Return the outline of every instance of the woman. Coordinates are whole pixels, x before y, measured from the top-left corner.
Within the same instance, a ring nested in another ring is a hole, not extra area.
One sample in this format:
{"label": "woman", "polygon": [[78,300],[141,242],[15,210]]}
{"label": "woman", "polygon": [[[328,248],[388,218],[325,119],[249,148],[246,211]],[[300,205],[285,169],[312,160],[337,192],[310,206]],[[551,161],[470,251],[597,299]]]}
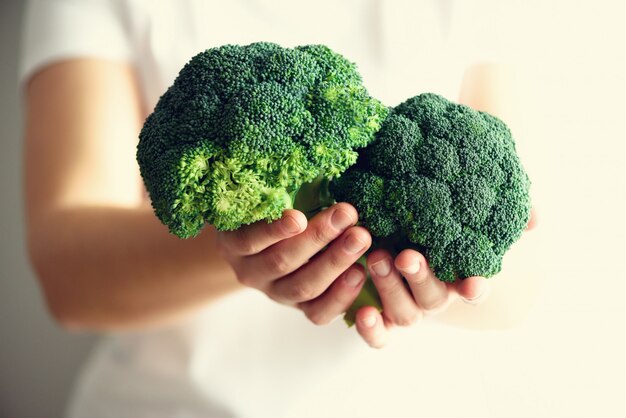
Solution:
{"label": "woman", "polygon": [[[177,2],[64,0],[28,4],[21,75],[26,104],[25,175],[29,250],[52,316],[64,327],[74,330],[93,330],[112,334],[98,348],[83,372],[69,416],[281,416],[289,399],[358,351],[353,333],[338,322],[322,328],[312,327],[289,307],[299,309],[314,324],[328,324],[348,308],[363,282],[364,270],[353,264],[372,244],[368,231],[355,225],[358,215],[352,206],[340,202],[308,221],[300,211],[287,210],[280,222],[255,224],[236,232],[218,233],[209,226],[194,240],[181,240],[169,234],[154,215],[143,188],[135,160],[135,149],[142,122],[185,62],[202,49],[227,43],[246,44],[263,39],[287,46],[322,42],[356,62],[372,95],[392,104],[425,90],[447,95],[464,72],[460,101],[507,118],[503,82],[492,65],[480,65],[465,69],[445,53],[461,38],[450,24],[456,16],[446,2],[330,1],[303,3],[288,1]],[[528,300],[508,301],[508,317],[501,314],[502,300],[522,289],[527,293],[532,281],[507,281],[495,285],[490,298],[478,307],[457,303],[482,301],[488,288],[484,278],[474,277],[448,286],[435,278],[423,256],[410,249],[395,257],[378,250],[368,256],[368,267],[384,303],[382,315],[370,306],[359,311],[355,330],[369,346],[383,347],[391,329],[437,313],[438,320],[474,328],[507,326],[527,310]],[[258,272],[252,280],[238,280],[248,271]],[[402,276],[410,283],[410,291],[403,286]],[[270,384],[275,390],[259,390]]]}

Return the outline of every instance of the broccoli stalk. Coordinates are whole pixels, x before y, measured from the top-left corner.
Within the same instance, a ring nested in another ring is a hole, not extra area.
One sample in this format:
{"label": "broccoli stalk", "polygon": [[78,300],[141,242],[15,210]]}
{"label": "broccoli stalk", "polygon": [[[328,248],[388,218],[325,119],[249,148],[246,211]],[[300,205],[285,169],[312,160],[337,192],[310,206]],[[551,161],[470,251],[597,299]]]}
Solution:
{"label": "broccoli stalk", "polygon": [[[293,203],[292,207],[304,213],[309,220],[311,218],[324,209],[330,206],[336,202],[329,189],[330,181],[327,177],[320,176],[313,181],[314,182],[303,184],[293,197]],[[366,263],[366,256],[361,256],[358,261],[365,268],[366,276],[366,280],[358,296],[344,315],[344,320],[348,326],[352,326],[355,321],[356,312],[362,307],[367,306],[375,306],[379,311],[382,310],[382,305],[375,287],[369,275]]]}
{"label": "broccoli stalk", "polygon": [[292,195],[292,208],[296,209],[304,213],[308,220],[324,209],[333,205],[335,201],[329,190],[329,178],[322,176],[318,176],[314,181],[301,185],[297,192]]}

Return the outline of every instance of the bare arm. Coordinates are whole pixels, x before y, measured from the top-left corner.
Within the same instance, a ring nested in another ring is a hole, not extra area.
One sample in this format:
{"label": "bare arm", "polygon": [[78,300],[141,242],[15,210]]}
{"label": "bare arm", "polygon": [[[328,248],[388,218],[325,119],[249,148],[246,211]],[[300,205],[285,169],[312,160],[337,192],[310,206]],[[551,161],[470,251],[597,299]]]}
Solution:
{"label": "bare arm", "polygon": [[45,68],[32,78],[27,86],[24,167],[29,252],[50,310],[59,322],[68,328],[115,329],[144,326],[170,320],[221,296],[240,288],[230,267],[215,251],[215,231],[207,227],[199,237],[191,240],[181,240],[169,234],[156,218],[145,198],[135,159],[135,147],[144,114],[133,69],[128,64],[96,60],[83,59],[62,62]]}

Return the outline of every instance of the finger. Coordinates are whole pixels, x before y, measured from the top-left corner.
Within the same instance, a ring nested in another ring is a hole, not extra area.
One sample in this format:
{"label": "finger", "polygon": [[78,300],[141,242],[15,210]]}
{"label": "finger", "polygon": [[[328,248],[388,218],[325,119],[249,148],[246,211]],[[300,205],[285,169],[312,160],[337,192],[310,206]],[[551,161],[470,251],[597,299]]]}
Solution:
{"label": "finger", "polygon": [[[238,268],[238,275],[241,281],[250,286],[261,289],[266,288],[273,281],[291,273],[299,268],[337,237],[346,229],[357,222],[358,217],[355,209],[349,204],[341,203],[332,206],[309,220],[308,228],[303,232],[289,239],[277,243],[258,254],[251,255]],[[337,277],[342,271],[333,276]]]}
{"label": "finger", "polygon": [[365,253],[371,244],[371,237],[368,231],[362,227],[352,227],[332,243],[327,250],[315,256],[312,260],[292,274],[274,281],[269,291],[270,297],[282,303],[294,302],[299,303],[314,299],[326,291],[333,282]]}
{"label": "finger", "polygon": [[490,290],[490,285],[485,277],[473,276],[458,281],[453,284],[454,288],[459,297],[465,302],[471,304],[478,304],[485,300]]}
{"label": "finger", "polygon": [[249,255],[256,254],[279,241],[295,235],[305,230],[307,224],[307,220],[304,214],[296,210],[290,209],[284,211],[281,219],[270,223],[264,221],[260,221],[250,225],[244,226],[234,231],[222,231],[218,233],[218,243],[222,251],[232,255]]}
{"label": "finger", "polygon": [[421,316],[421,312],[417,305],[410,291],[405,284],[398,270],[393,267],[392,257],[386,251],[376,250],[369,255],[367,262],[371,277],[375,285],[382,302],[384,317],[390,322],[396,325],[403,326],[407,326],[412,324]]}
{"label": "finger", "polygon": [[382,348],[387,342],[389,332],[385,325],[382,316],[375,307],[367,306],[358,310],[356,314],[356,326],[359,334],[368,345],[374,348]]}
{"label": "finger", "polygon": [[446,284],[438,279],[431,270],[425,258],[419,252],[412,250],[404,250],[396,257],[395,266],[407,280],[415,301],[425,314],[433,314],[443,309],[449,302],[448,297],[449,293]]}
{"label": "finger", "polygon": [[349,308],[358,295],[365,281],[365,276],[363,267],[359,265],[355,265],[347,270],[339,279],[334,281],[327,291],[319,297],[309,301],[299,304],[299,308],[304,312],[308,319],[317,325],[324,325],[330,323]]}

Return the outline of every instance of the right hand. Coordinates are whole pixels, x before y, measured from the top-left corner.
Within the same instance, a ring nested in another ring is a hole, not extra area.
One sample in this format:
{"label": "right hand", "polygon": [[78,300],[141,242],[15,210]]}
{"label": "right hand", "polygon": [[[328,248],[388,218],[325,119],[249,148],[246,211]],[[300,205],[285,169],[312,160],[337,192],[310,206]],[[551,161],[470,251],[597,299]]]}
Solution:
{"label": "right hand", "polygon": [[354,226],[359,218],[355,208],[346,203],[338,203],[324,210],[308,221],[303,213],[293,209],[285,210],[281,219],[270,223],[263,221],[232,231],[218,232],[217,245],[222,255],[232,266],[240,284],[260,290],[276,302],[301,309],[313,323],[320,325],[329,323],[347,310],[359,293],[365,279],[364,268],[355,262],[367,251],[371,244],[371,236],[365,228]]}

